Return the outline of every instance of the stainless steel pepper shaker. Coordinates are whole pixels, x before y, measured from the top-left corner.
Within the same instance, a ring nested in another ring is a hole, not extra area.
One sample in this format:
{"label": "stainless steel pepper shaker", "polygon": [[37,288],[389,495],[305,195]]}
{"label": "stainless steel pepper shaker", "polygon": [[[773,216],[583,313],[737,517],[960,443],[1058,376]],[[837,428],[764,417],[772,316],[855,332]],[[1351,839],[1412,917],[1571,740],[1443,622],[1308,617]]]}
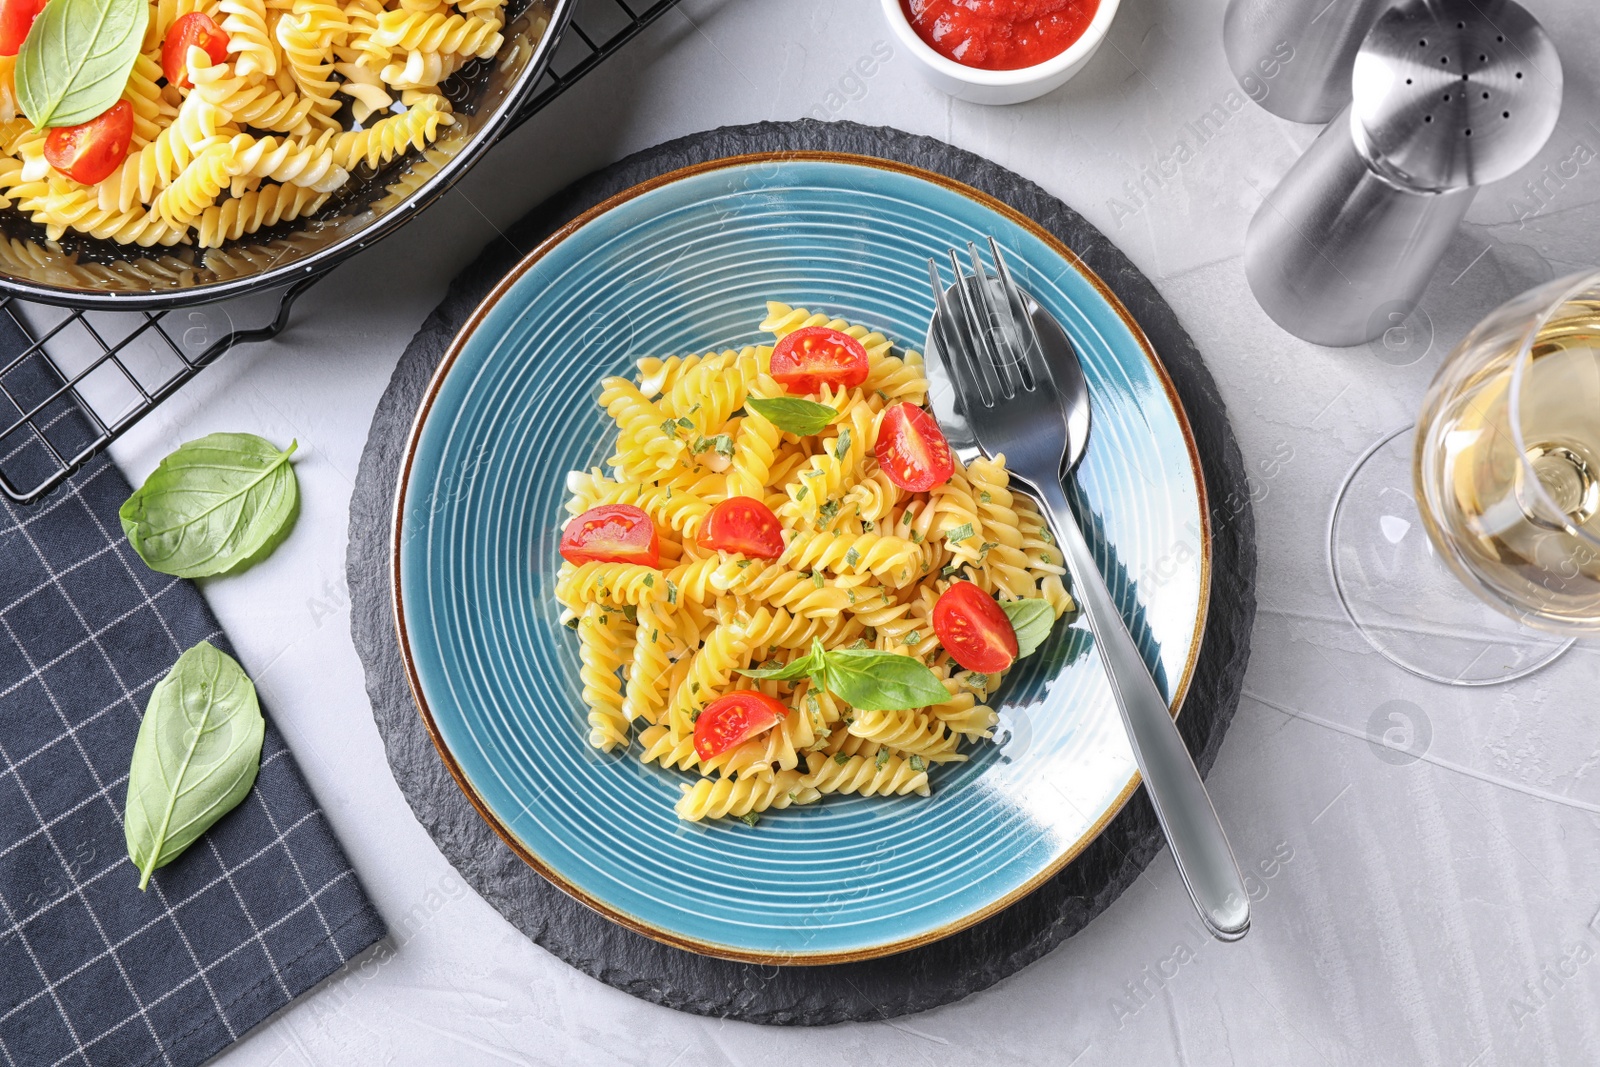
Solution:
{"label": "stainless steel pepper shaker", "polygon": [[1294,122],[1328,123],[1351,98],[1351,72],[1358,46],[1381,12],[1393,0],[1230,0],[1224,18],[1223,41],[1230,69],[1248,96],[1269,112]]}
{"label": "stainless steel pepper shaker", "polygon": [[1554,128],[1562,95],[1561,63],[1547,34],[1533,17],[1513,0],[1408,0],[1382,14],[1362,43],[1352,69],[1352,99],[1266,198],[1250,223],[1245,246],[1245,272],[1259,304],[1286,330],[1309,341],[1334,347],[1361,344],[1382,334],[1396,308],[1408,312],[1427,285],[1479,185],[1508,176],[1533,159]]}

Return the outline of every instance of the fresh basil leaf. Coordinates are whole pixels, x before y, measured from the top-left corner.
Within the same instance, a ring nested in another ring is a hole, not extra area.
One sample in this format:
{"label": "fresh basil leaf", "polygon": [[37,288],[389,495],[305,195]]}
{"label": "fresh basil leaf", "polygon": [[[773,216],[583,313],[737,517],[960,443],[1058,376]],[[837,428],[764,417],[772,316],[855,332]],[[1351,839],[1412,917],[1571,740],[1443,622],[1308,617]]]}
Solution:
{"label": "fresh basil leaf", "polygon": [[126,804],[125,834],[129,855],[140,872],[139,890],[145,889],[154,870],[169,863],[245,797],[257,777],[265,726],[253,684],[237,662],[204,641],[182,654],[164,678],[153,688],[133,749]]}
{"label": "fresh basil leaf", "polygon": [[183,445],[165,458],[139,489],[121,507],[119,515],[130,544],[151,569],[189,579],[219,574],[264,557],[281,539],[298,509],[297,479],[288,459],[298,446],[294,442],[282,453],[263,438],[248,434],[216,433]]}
{"label": "fresh basil leaf", "polygon": [[1047,601],[1037,598],[1000,601],[1000,606],[1010,620],[1016,635],[1019,659],[1029,656],[1049,637],[1055,621],[1053,609]]}
{"label": "fresh basil leaf", "polygon": [[746,397],[745,406],[765,418],[780,429],[801,436],[813,435],[830,425],[837,417],[838,411],[831,406],[797,397],[782,397],[770,398]]}
{"label": "fresh basil leaf", "polygon": [[747,669],[738,671],[741,675],[756,679],[770,679],[782,681],[798,680],[811,674],[816,665],[813,655],[809,654],[791,661],[787,664],[776,668]]}
{"label": "fresh basil leaf", "polygon": [[877,711],[919,708],[948,701],[951,695],[934,673],[914,657],[873,649],[845,649],[826,652],[825,657],[825,688],[858,710]]}
{"label": "fresh basil leaf", "polygon": [[14,75],[17,103],[36,128],[73,126],[88,122],[114,105],[123,94],[147,26],[150,8],[146,0],[51,0],[35,19],[18,52]]}

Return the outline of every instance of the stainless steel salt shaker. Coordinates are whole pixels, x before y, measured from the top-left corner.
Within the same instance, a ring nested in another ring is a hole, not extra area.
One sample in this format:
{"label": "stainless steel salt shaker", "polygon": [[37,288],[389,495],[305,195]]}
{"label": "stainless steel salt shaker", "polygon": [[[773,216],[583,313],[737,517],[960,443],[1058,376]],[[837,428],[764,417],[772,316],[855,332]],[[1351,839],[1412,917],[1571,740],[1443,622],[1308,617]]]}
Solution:
{"label": "stainless steel salt shaker", "polygon": [[1562,94],[1561,64],[1547,33],[1529,13],[1511,0],[1408,0],[1382,14],[1362,43],[1353,65],[1352,99],[1273,190],[1250,222],[1245,249],[1245,273],[1261,307],[1288,332],[1321,345],[1345,346],[1363,343],[1383,334],[1395,311],[1408,312],[1426,287],[1479,185],[1509,176],[1532,159],[1554,129]]}
{"label": "stainless steel salt shaker", "polygon": [[1223,40],[1229,66],[1247,95],[1271,113],[1294,122],[1328,123],[1351,98],[1351,70],[1362,39],[1391,0],[1230,0],[1224,18]]}

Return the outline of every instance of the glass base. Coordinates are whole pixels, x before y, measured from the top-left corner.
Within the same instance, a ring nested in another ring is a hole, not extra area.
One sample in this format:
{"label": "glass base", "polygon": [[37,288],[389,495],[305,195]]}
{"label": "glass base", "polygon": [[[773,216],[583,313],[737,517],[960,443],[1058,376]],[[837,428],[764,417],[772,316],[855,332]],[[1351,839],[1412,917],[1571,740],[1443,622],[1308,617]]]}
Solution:
{"label": "glass base", "polygon": [[1407,426],[1381,439],[1360,458],[1341,484],[1330,519],[1327,544],[1333,582],[1345,613],[1368,644],[1393,663],[1416,676],[1449,685],[1484,686],[1520,679],[1551,663],[1573,644],[1573,639],[1524,627],[1477,598],[1443,563],[1423,527],[1413,495],[1413,427]]}

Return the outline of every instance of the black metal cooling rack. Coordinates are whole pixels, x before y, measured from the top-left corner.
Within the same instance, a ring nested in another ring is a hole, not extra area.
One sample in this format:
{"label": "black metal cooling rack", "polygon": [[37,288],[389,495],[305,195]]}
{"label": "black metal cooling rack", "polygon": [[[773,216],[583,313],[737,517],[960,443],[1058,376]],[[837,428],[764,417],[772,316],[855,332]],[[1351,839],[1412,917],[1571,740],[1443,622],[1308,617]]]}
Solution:
{"label": "black metal cooling rack", "polygon": [[[70,310],[6,297],[0,300],[0,491],[21,504],[39,500],[203,369],[237,345],[268,340],[287,326],[295,300],[318,279],[312,276],[273,293],[199,307],[153,313]],[[512,129],[528,119],[673,7],[680,0],[581,0],[530,103],[514,120]],[[264,321],[264,325],[240,328],[237,321]]]}

